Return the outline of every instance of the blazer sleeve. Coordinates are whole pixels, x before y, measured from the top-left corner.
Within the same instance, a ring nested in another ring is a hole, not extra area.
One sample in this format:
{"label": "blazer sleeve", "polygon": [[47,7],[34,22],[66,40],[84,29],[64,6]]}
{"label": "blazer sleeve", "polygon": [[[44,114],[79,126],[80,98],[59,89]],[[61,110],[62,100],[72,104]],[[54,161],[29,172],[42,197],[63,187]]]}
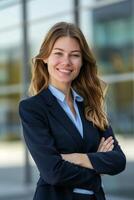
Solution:
{"label": "blazer sleeve", "polygon": [[89,153],[87,154],[93,166],[93,167],[97,173],[104,174],[115,175],[121,172],[125,169],[126,163],[126,158],[113,133],[111,126],[110,126],[103,132],[101,132],[102,136],[102,137],[109,138],[107,137],[112,136],[114,140],[114,149],[112,151],[106,152],[99,152]]}
{"label": "blazer sleeve", "polygon": [[95,170],[84,168],[77,165],[71,163],[62,159],[61,155],[56,150],[53,136],[52,136],[47,117],[44,112],[43,108],[43,112],[39,106],[34,103],[32,103],[27,100],[24,100],[20,102],[19,107],[19,113],[20,115],[23,128],[23,132],[25,141],[30,152],[37,166],[41,176],[47,184],[56,185],[77,187],[85,185],[84,186],[84,188],[91,189],[95,189],[100,183],[100,176],[96,174]]}

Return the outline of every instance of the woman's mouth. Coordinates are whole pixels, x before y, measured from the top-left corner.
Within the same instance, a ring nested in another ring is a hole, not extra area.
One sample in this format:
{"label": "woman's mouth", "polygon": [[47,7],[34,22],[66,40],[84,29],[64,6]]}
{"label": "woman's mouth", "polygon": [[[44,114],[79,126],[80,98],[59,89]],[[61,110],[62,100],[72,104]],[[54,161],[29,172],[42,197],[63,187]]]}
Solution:
{"label": "woman's mouth", "polygon": [[58,71],[62,73],[69,74],[73,71],[70,69],[61,69],[57,68]]}

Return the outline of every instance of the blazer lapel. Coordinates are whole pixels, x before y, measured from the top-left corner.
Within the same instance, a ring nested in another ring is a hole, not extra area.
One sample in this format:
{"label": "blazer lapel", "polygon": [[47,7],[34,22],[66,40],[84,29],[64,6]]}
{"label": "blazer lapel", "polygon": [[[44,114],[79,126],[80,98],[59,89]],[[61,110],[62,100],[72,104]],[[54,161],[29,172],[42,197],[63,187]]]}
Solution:
{"label": "blazer lapel", "polygon": [[82,122],[83,126],[83,135],[84,151],[87,152],[87,150],[91,149],[93,145],[93,141],[96,135],[97,135],[96,131],[97,131],[95,127],[94,127],[92,122],[87,120],[86,119],[84,113],[84,107],[83,102],[77,102],[78,107]]}
{"label": "blazer lapel", "polygon": [[52,94],[49,89],[45,89],[47,90],[44,90],[42,94],[45,99],[46,104],[47,102],[48,108],[51,113],[62,126],[67,130],[68,134],[70,134],[73,139],[77,145],[76,146],[78,150],[78,151],[82,149],[83,149],[83,139],[80,134],[79,132],[71,120],[66,113],[62,108],[57,101],[57,100]]}
{"label": "blazer lapel", "polygon": [[79,111],[83,126],[83,139],[85,139],[86,135],[89,130],[89,125],[86,121],[84,114],[84,109],[83,102],[77,102],[77,104]]}

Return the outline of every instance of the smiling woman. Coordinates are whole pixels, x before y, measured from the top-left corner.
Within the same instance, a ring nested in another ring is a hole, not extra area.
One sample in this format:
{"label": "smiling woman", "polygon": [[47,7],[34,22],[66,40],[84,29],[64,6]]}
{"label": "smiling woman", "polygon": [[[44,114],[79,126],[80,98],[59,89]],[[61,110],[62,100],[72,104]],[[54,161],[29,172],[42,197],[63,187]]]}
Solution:
{"label": "smiling woman", "polygon": [[34,58],[31,83],[30,88],[31,97],[20,102],[19,110],[23,128],[24,137],[28,148],[40,172],[40,178],[38,182],[36,192],[33,200],[105,200],[105,196],[103,190],[101,182],[101,174],[105,174],[114,175],[119,173],[125,169],[126,159],[114,135],[111,127],[108,122],[107,116],[104,110],[104,93],[101,82],[97,74],[97,67],[96,62],[81,30],[72,23],[61,22],[56,24],[50,29],[43,42],[38,55]]}
{"label": "smiling woman", "polygon": [[49,77],[49,83],[60,89],[61,91],[65,91],[66,93],[66,88],[68,88],[71,86],[71,82],[77,77],[80,71],[82,64],[82,57],[80,47],[78,41],[74,38],[68,37],[70,36],[64,36],[66,37],[61,37],[57,39],[53,47],[52,51],[47,59],[44,60],[48,67]]}

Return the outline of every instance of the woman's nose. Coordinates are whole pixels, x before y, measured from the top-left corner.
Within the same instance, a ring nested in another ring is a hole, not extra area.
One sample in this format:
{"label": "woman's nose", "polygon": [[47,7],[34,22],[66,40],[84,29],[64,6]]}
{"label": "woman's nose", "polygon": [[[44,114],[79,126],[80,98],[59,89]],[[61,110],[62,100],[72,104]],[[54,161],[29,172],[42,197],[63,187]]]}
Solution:
{"label": "woman's nose", "polygon": [[71,62],[69,56],[64,56],[63,59],[63,64],[65,65],[69,65]]}

